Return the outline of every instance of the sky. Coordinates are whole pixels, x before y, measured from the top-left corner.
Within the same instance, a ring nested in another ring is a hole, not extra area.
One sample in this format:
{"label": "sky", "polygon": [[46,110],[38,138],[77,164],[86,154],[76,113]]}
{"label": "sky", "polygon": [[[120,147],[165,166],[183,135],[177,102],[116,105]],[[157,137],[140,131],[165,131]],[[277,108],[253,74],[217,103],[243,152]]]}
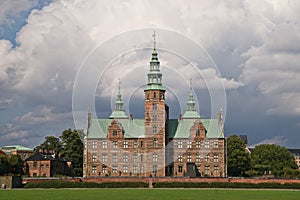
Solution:
{"label": "sky", "polygon": [[153,0],[149,1],[125,0],[121,1],[88,0],[0,0],[0,146],[18,144],[33,148],[43,142],[44,138],[49,135],[59,136],[63,130],[70,128],[86,129],[86,118],[88,110],[93,111],[93,117],[106,118],[110,115],[117,92],[118,80],[121,79],[121,91],[125,110],[136,118],[143,118],[143,90],[146,86],[153,41],[153,30],[156,30],[156,42],[163,75],[163,83],[167,90],[166,101],[170,108],[170,118],[177,118],[185,110],[189,92],[189,79],[192,79],[193,92],[197,103],[197,108],[202,118],[216,118],[216,111],[222,108],[225,122],[225,137],[233,134],[248,135],[249,146],[266,143],[280,145],[291,148],[300,148],[300,17],[300,0],[213,0],[165,1]]}

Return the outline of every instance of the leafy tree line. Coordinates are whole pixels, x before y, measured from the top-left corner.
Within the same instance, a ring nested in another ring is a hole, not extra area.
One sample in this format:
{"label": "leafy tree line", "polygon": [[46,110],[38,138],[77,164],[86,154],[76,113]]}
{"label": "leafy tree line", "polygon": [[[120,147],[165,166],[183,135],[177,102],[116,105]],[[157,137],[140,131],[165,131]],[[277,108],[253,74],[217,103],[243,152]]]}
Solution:
{"label": "leafy tree line", "polygon": [[22,167],[23,167],[24,162],[19,155],[12,155],[11,157],[1,156],[0,157],[0,175],[22,175],[23,173]]}
{"label": "leafy tree line", "polygon": [[34,152],[38,152],[43,151],[41,152],[55,153],[57,157],[59,154],[60,156],[70,158],[72,161],[73,167],[73,171],[75,176],[82,176],[83,154],[83,144],[80,138],[77,130],[73,130],[69,129],[64,131],[63,131],[61,135],[58,137],[53,136],[49,136],[45,137],[45,141],[41,144],[38,146],[34,147]]}
{"label": "leafy tree line", "polygon": [[292,154],[284,147],[272,144],[262,144],[257,146],[251,150],[251,153],[246,150],[246,146],[240,138],[236,135],[233,135],[227,138],[227,164],[228,176],[267,176],[267,175],[276,177],[287,178],[300,178],[300,172]]}

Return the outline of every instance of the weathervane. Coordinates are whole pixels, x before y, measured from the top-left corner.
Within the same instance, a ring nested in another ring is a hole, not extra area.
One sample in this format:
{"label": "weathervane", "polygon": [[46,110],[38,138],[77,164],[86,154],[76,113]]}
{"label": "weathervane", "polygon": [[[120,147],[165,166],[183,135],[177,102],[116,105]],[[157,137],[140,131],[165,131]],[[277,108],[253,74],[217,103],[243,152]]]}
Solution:
{"label": "weathervane", "polygon": [[154,40],[154,49],[156,49],[156,33],[154,29],[154,32],[152,36]]}

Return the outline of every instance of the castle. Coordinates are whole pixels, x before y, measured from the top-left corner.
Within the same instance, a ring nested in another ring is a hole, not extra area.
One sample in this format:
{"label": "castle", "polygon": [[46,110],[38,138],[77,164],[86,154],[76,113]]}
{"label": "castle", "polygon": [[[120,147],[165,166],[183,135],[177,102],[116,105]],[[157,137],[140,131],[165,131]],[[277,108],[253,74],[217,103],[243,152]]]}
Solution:
{"label": "castle", "polygon": [[160,71],[160,65],[154,37],[154,46],[150,63],[150,69],[147,75],[148,79],[147,88],[144,89],[145,99],[144,97],[145,112],[145,119],[133,119],[132,114],[128,117],[123,108],[123,104],[120,91],[120,85],[115,103],[115,107],[108,119],[92,119],[91,113],[88,113],[88,125],[87,134],[84,140],[85,147],[84,151],[83,176],[86,177],[107,176],[146,177],[156,176],[160,177],[171,176],[179,177],[184,176],[195,177],[199,176],[218,177],[222,177],[227,176],[226,159],[226,141],[224,135],[222,113],[220,112],[216,119],[202,119],[196,110],[191,84],[186,112],[177,119],[169,119],[169,108],[165,101],[165,94],[166,90],[162,84],[162,74]]}

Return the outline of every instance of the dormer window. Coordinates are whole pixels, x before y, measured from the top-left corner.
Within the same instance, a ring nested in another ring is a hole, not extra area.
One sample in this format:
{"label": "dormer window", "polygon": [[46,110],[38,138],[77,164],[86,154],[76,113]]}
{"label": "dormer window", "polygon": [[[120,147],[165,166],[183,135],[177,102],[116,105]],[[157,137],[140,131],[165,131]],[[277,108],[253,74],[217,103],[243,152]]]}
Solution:
{"label": "dormer window", "polygon": [[113,130],[113,136],[117,136],[117,130]]}

